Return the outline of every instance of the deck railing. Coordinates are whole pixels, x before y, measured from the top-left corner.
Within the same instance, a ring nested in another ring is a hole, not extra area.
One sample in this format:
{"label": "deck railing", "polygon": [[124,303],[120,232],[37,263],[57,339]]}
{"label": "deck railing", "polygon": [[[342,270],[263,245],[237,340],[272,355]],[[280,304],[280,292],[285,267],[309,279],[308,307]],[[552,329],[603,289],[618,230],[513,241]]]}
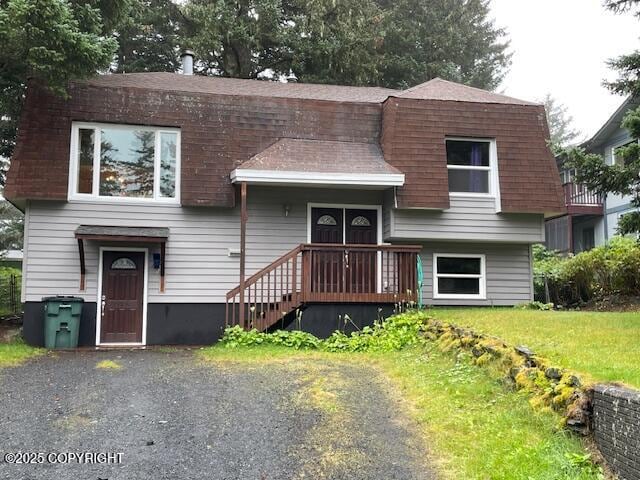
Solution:
{"label": "deck railing", "polygon": [[582,184],[571,182],[567,182],[563,186],[565,197],[565,202],[567,206],[578,205],[600,206],[603,205],[603,195],[592,191]]}
{"label": "deck railing", "polygon": [[421,247],[412,245],[353,245],[331,244],[301,244],[244,281],[243,292],[239,286],[229,291],[226,296],[226,324],[261,330],[268,328],[304,303],[391,303],[416,301],[417,295],[417,258]]}

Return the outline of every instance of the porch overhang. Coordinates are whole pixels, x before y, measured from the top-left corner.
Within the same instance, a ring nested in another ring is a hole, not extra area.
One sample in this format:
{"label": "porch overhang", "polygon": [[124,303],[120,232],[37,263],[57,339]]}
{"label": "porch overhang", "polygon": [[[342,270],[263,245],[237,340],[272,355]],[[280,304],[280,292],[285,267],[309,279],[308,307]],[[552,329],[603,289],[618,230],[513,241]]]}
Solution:
{"label": "porch overhang", "polygon": [[81,225],[76,228],[74,233],[77,240],[80,260],[80,289],[82,292],[85,288],[85,277],[86,271],[84,241],[90,240],[97,241],[123,243],[136,243],[159,244],[160,248],[160,291],[164,293],[165,285],[165,267],[166,245],[169,235],[169,228],[161,227],[136,227],[114,226]]}
{"label": "porch overhang", "polygon": [[382,152],[377,144],[367,143],[344,142],[283,138],[232,171],[230,175],[232,183],[263,184],[282,186],[336,186],[362,188],[388,188],[404,185],[405,177],[399,170],[385,162]]}
{"label": "porch overhang", "polygon": [[404,185],[404,174],[355,174],[333,173],[314,171],[279,171],[244,169],[236,169],[231,174],[231,183],[264,184],[270,184],[276,186],[297,186],[312,185],[368,187],[380,187],[384,188]]}

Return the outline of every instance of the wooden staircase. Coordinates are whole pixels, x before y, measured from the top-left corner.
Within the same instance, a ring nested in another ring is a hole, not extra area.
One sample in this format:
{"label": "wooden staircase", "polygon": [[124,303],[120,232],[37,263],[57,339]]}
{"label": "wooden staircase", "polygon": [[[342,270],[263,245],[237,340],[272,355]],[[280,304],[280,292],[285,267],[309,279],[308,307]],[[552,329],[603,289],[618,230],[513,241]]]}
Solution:
{"label": "wooden staircase", "polygon": [[354,245],[332,244],[301,244],[248,278],[240,285],[226,293],[226,326],[239,325],[247,329],[265,330],[307,303],[386,303],[415,302],[417,297],[417,258],[422,246],[412,245]]}

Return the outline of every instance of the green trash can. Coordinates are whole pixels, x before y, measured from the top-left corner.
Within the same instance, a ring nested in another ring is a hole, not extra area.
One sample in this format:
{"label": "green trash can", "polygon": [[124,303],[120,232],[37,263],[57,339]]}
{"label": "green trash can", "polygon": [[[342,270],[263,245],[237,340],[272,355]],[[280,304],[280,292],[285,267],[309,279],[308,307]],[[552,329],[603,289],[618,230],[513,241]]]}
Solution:
{"label": "green trash can", "polygon": [[70,296],[43,297],[45,318],[44,329],[45,347],[49,349],[66,348],[76,348],[78,344],[79,327],[84,299]]}

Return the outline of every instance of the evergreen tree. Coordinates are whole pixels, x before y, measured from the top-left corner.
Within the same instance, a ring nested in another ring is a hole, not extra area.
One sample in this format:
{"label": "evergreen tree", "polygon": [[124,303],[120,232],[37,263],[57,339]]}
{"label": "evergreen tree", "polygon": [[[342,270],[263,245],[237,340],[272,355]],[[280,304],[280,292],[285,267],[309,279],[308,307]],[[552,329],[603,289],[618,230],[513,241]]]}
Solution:
{"label": "evergreen tree", "polygon": [[[109,37],[110,31],[123,16],[129,5],[129,0],[64,1],[60,0],[6,0],[0,2],[0,97],[0,156],[9,158],[13,150],[18,122],[23,102],[28,79],[43,85],[56,94],[64,95],[69,79],[85,77],[109,66],[117,44],[115,40]],[[0,174],[0,181],[4,181],[4,176]]]}
{"label": "evergreen tree", "polygon": [[510,62],[505,32],[489,20],[489,1],[484,0],[332,0],[190,0],[184,5],[185,25],[180,44],[195,49],[199,73],[245,78],[255,78],[266,72],[272,72],[275,76],[288,74],[290,70],[303,82],[334,83],[357,85],[376,85],[401,88],[418,84],[437,76],[479,87],[493,89],[500,83]]}
{"label": "evergreen tree", "polygon": [[566,147],[573,143],[581,133],[573,127],[573,117],[568,114],[567,107],[557,102],[557,100],[548,93],[543,100],[547,116],[547,120],[551,136],[550,140],[553,145],[561,147]]}
{"label": "evergreen tree", "polygon": [[111,70],[118,73],[149,72],[157,72],[161,71],[174,72],[180,68],[179,53],[179,35],[181,23],[183,19],[178,6],[170,0],[137,0],[132,7],[130,14],[119,26],[116,36],[118,43],[115,62]]}

